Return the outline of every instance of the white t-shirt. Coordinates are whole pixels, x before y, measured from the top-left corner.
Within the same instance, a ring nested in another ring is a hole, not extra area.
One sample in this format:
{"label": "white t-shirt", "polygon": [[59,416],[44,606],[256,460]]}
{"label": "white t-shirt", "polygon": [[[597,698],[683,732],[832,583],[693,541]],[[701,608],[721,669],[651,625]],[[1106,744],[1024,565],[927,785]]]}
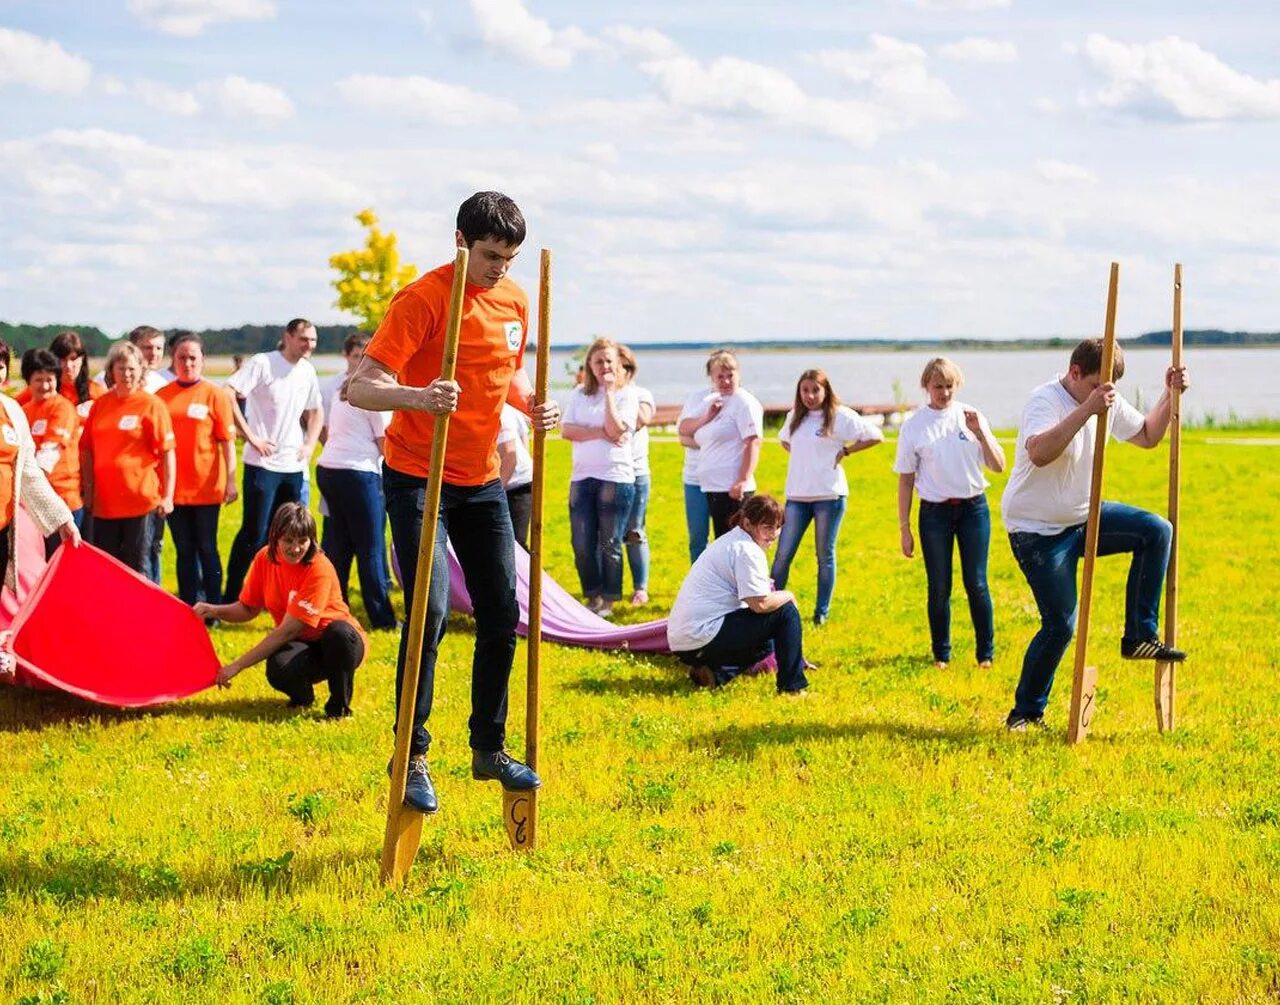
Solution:
{"label": "white t-shirt", "polygon": [[317,462],[320,467],[376,473],[381,471],[382,454],[376,441],[384,437],[392,415],[390,411],[381,412],[362,410],[335,395],[328,413],[328,431],[325,445]]}
{"label": "white t-shirt", "polygon": [[[677,420],[677,425],[687,419],[700,417],[704,413],[711,402],[719,397],[718,393],[712,390],[704,389],[691,393],[686,399]],[[692,486],[699,486],[697,470],[699,451],[696,447],[685,447],[682,474],[683,483]]]}
{"label": "white t-shirt", "polygon": [[[650,475],[649,452],[649,428],[645,426],[636,430],[631,438],[633,466],[636,478]],[[652,411],[656,406],[654,396],[648,389],[635,385],[630,385],[637,397],[637,406],[648,405],[652,417]]]}
{"label": "white t-shirt", "polygon": [[884,441],[882,430],[846,406],[839,406],[834,414],[831,433],[823,433],[823,414],[821,410],[807,412],[793,435],[790,430],[793,412],[788,413],[778,437],[781,443],[791,444],[785,494],[788,500],[812,501],[832,499],[848,495],[847,479],[840,461],[844,444],[855,441]]}
{"label": "white t-shirt", "polygon": [[342,384],[347,378],[348,374],[344,371],[339,373],[330,375],[318,380],[323,416],[323,421],[326,427],[329,423],[330,412],[334,402],[338,396],[338,392]]}
{"label": "white t-shirt", "polygon": [[500,429],[497,441],[499,445],[510,442],[515,444],[516,463],[511,475],[504,484],[506,491],[530,484],[532,480],[532,460],[528,447],[528,442],[531,429],[528,417],[523,413],[509,404],[503,403],[500,419]]}
{"label": "white t-shirt", "polygon": [[[1030,436],[1045,432],[1066,418],[1079,404],[1067,391],[1058,377],[1034,390],[1021,415],[1013,470],[1002,498],[1002,518],[1008,531],[1052,535],[1087,521],[1096,433],[1096,416],[1091,416],[1054,461],[1042,467],[1035,467],[1028,455],[1025,442]],[[1128,440],[1140,432],[1144,424],[1144,415],[1118,395],[1108,415],[1109,434],[1118,440]]]}
{"label": "white t-shirt", "polygon": [[[951,499],[969,499],[981,493],[990,485],[983,472],[983,453],[980,440],[965,424],[964,411],[972,407],[953,400],[947,408],[937,410],[927,405],[916,410],[904,422],[901,428],[893,470],[899,474],[915,474],[915,490],[922,500],[936,503]],[[982,427],[989,435],[990,431],[985,418],[979,413]]]}
{"label": "white t-shirt", "polygon": [[[732,395],[723,399],[725,405],[712,421],[698,429],[695,435],[699,448],[697,466],[697,481],[704,492],[727,492],[738,481],[745,446],[743,441],[752,436],[763,437],[763,409],[759,401],[747,391],[740,388]],[[756,484],[753,473],[744,486],[746,491],[754,491]]]}
{"label": "white t-shirt", "polygon": [[275,446],[274,453],[264,459],[251,444],[245,443],[242,462],[280,473],[302,472],[307,466],[297,453],[305,438],[300,419],[304,411],[322,408],[316,372],[308,359],[301,359],[296,363],[289,363],[278,349],[253,356],[227,380],[227,385],[248,402],[247,424],[256,438],[270,440]]}
{"label": "white t-shirt", "polygon": [[[619,483],[633,483],[635,479],[631,440],[636,425],[638,410],[638,398],[633,387],[627,386],[615,392],[615,406],[619,419],[627,431],[621,443],[616,444],[606,439],[596,439],[585,441],[572,441],[572,482],[590,478]],[[563,423],[603,429],[605,422],[605,392],[601,389],[588,396],[580,386],[572,392],[562,418]]]}
{"label": "white t-shirt", "polygon": [[719,631],[727,615],[745,606],[744,598],[767,595],[772,589],[767,556],[762,548],[739,526],[711,542],[693,565],[680,588],[670,613],[667,626],[668,646],[674,652],[687,652],[697,650],[712,640]]}

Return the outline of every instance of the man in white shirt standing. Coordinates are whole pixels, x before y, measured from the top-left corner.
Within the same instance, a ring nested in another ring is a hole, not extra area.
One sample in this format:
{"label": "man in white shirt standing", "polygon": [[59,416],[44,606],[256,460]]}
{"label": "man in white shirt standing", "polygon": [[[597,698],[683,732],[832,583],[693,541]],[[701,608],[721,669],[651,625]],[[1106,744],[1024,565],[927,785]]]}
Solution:
{"label": "man in white shirt standing", "polygon": [[[1144,448],[1154,448],[1164,436],[1170,419],[1170,387],[1188,388],[1186,367],[1168,367],[1164,393],[1145,417],[1116,393],[1114,382],[1101,382],[1102,339],[1087,339],[1074,349],[1067,373],[1035,389],[1021,416],[1013,471],[1002,498],[1002,514],[1015,558],[1032,589],[1041,617],[1041,628],[1028,645],[1013,708],[1005,721],[1010,731],[1043,726],[1043,716],[1058,664],[1069,645],[1075,629],[1077,601],[1076,568],[1084,549],[1098,414],[1108,407],[1110,435]],[[1184,652],[1164,646],[1159,639],[1159,603],[1170,552],[1171,524],[1154,513],[1121,503],[1102,502],[1097,554],[1133,553],[1126,591],[1125,631],[1121,643],[1122,658],[1177,662],[1186,658]],[[1124,376],[1123,353],[1115,347],[1114,381]]]}
{"label": "man in white shirt standing", "polygon": [[[255,355],[227,380],[236,426],[247,441],[243,452],[242,525],[232,545],[223,603],[236,602],[253,557],[265,543],[271,518],[280,505],[301,500],[303,479],[320,436],[323,418],[317,375],[308,358],[316,347],[316,330],[308,320],[297,318],[287,324],[280,349]],[[235,400],[243,396],[248,402],[248,420]],[[301,423],[306,414],[306,434]]]}

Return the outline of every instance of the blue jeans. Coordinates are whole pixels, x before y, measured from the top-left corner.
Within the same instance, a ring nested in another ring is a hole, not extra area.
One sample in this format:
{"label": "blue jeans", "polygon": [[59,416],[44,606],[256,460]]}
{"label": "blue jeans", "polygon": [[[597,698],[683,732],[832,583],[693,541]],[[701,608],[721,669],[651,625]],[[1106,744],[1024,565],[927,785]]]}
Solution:
{"label": "blue jeans", "polygon": [[[446,543],[453,544],[474,608],[476,634],[471,687],[470,745],[473,750],[495,751],[504,747],[508,685],[515,652],[519,611],[516,594],[515,547],[506,496],[499,479],[480,486],[457,486],[443,483],[426,617],[410,751],[414,755],[426,753],[432,739],[425,725],[431,714],[438,647],[446,630],[449,605],[449,574]],[[427,479],[402,473],[384,464],[382,481],[393,542],[400,561],[406,607],[412,608]],[[405,664],[408,626],[402,633],[397,665],[396,693],[398,706]]]}
{"label": "blue jeans", "polygon": [[220,510],[220,504],[201,505],[176,505],[167,522],[174,542],[179,599],[190,606],[202,599],[210,603],[217,603],[222,595],[222,567],[217,544],[217,534]]}
{"label": "blue jeans", "polygon": [[588,597],[600,596],[609,601],[621,599],[623,572],[622,544],[627,520],[635,493],[635,484],[587,478],[571,482],[569,493],[569,507],[572,548],[583,594]]}
{"label": "blue jeans", "polygon": [[936,503],[920,500],[918,530],[928,587],[927,611],[934,660],[948,662],[951,658],[950,630],[953,553],[958,543],[963,584],[967,595],[975,637],[975,655],[979,662],[992,660],[994,656],[994,628],[993,607],[987,580],[987,566],[990,536],[990,513],[985,495],[980,494],[958,503]]}
{"label": "blue jeans", "polygon": [[723,685],[773,652],[777,661],[777,690],[781,693],[803,690],[809,685],[804,673],[805,663],[802,650],[802,624],[796,604],[788,603],[771,612],[759,615],[744,607],[727,615],[715,637],[698,650],[673,654],[690,666],[710,666],[718,687]]}
{"label": "blue jeans", "polygon": [[389,583],[386,576],[385,543],[386,514],[380,473],[323,467],[316,467],[316,484],[327,503],[330,512],[321,546],[334,565],[342,590],[343,600],[347,601],[351,564],[355,561],[366,612],[374,629],[396,628],[397,620],[389,595]]}
{"label": "blue jeans", "polygon": [[650,475],[641,475],[636,478],[634,495],[625,524],[625,534],[624,539],[628,564],[631,570],[634,591],[647,591],[650,559],[650,552],[646,529],[646,519],[651,483]]}
{"label": "blue jeans", "polygon": [[[1009,533],[1012,550],[1032,590],[1041,618],[1041,627],[1028,646],[1015,698],[1014,714],[1038,717],[1046,708],[1056,669],[1072,638],[1075,628],[1077,604],[1076,566],[1084,550],[1086,528],[1083,523],[1052,535]],[[1135,642],[1158,637],[1160,597],[1168,562],[1172,530],[1168,521],[1154,513],[1119,503],[1102,502],[1098,548],[1099,556],[1128,552],[1133,553],[1126,588],[1125,642]]]}
{"label": "blue jeans", "polygon": [[303,482],[302,472],[280,473],[250,464],[242,464],[242,524],[234,539],[229,557],[223,603],[236,602],[253,558],[266,542],[270,522],[277,508],[285,503],[300,501]]}
{"label": "blue jeans", "polygon": [[847,503],[846,497],[840,496],[833,499],[805,502],[788,500],[785,509],[785,521],[780,534],[771,572],[777,590],[785,589],[790,567],[810,522],[814,522],[818,576],[817,597],[815,607],[815,617],[824,617],[828,615],[836,581],[836,541]]}
{"label": "blue jeans", "polygon": [[709,535],[710,511],[706,497],[699,486],[685,483],[683,487],[685,512],[689,541],[690,564],[694,563],[707,546]]}
{"label": "blue jeans", "polygon": [[157,513],[153,513],[151,517],[149,546],[145,574],[150,581],[158,585],[161,580],[161,554],[163,545],[165,518]]}

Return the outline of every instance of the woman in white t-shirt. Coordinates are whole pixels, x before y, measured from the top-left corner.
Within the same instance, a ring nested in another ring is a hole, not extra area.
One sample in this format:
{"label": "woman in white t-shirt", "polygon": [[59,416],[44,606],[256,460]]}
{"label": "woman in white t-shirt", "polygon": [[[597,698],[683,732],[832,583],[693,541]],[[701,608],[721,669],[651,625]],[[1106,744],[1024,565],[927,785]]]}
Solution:
{"label": "woman in white t-shirt", "polygon": [[381,479],[385,435],[391,412],[371,412],[351,406],[346,397],[346,380],[340,386],[329,410],[325,445],[316,465],[316,481],[328,510],[321,547],[334,566],[340,584],[344,603],[348,603],[348,584],[353,558],[356,565],[364,604],[372,629],[395,629],[398,623],[389,593],[385,547],[386,514]]}
{"label": "woman in white t-shirt", "polygon": [[509,404],[504,403],[501,411],[497,450],[500,466],[499,476],[506,494],[515,540],[527,550],[532,506],[532,459],[528,446],[530,427],[528,417]]}
{"label": "woman in white t-shirt", "polygon": [[803,652],[803,629],[793,593],[772,588],[766,552],[785,523],[781,505],[768,494],[750,497],[731,517],[731,528],[712,543],[694,563],[679,590],[668,620],[667,635],[670,651],[690,667],[690,678],[700,686],[721,686],[772,652],[777,659],[777,689],[780,694],[803,692],[808,687]]}
{"label": "woman in white t-shirt", "polygon": [[710,399],[701,414],[684,419],[678,427],[681,436],[693,436],[697,446],[697,476],[699,485],[706,498],[715,536],[719,537],[728,531],[730,517],[756,489],[755,470],[758,463],[763,430],[763,408],[755,397],[741,388],[739,364],[735,355],[729,350],[718,350],[709,357],[707,366],[715,396]]}
{"label": "woman in white t-shirt", "polygon": [[772,566],[772,577],[778,589],[785,588],[791,565],[810,521],[814,523],[818,578],[813,622],[819,626],[827,621],[836,580],[836,541],[845,511],[849,488],[841,462],[849,455],[884,442],[883,431],[851,409],[841,404],[826,374],[818,368],[802,372],[797,384],[793,409],[788,413],[778,437],[789,457],[786,491],[786,522]]}
{"label": "woman in white t-shirt", "polygon": [[989,484],[982,471],[984,465],[997,473],[1005,469],[1006,459],[986,420],[978,411],[953,399],[964,379],[959,366],[942,356],[928,361],[920,381],[929,396],[928,405],[915,411],[904,421],[899,437],[894,469],[899,475],[898,512],[903,556],[913,558],[914,542],[909,521],[913,491],[920,495],[919,532],[928,586],[927,610],[935,665],[944,669],[951,659],[950,614],[953,551],[958,542],[962,574],[975,634],[975,656],[980,667],[989,668],[994,657],[994,629],[993,608],[987,581],[987,565],[990,535],[990,515],[985,493]]}
{"label": "woman in white t-shirt", "polygon": [[649,598],[647,590],[650,554],[646,528],[646,517],[650,492],[649,427],[656,406],[654,396],[649,390],[634,383],[637,367],[635,356],[630,348],[624,345],[618,347],[620,360],[625,376],[625,386],[635,393],[638,405],[637,427],[631,439],[635,482],[635,492],[625,526],[624,543],[633,583],[632,606],[640,606],[648,603]]}
{"label": "woman in white t-shirt", "polygon": [[563,416],[562,435],[574,444],[569,502],[572,547],[586,606],[605,617],[612,614],[612,605],[621,598],[623,571],[623,537],[635,490],[635,474],[631,438],[637,424],[638,400],[633,390],[624,386],[624,375],[616,343],[600,337],[587,350],[583,382],[573,390]]}

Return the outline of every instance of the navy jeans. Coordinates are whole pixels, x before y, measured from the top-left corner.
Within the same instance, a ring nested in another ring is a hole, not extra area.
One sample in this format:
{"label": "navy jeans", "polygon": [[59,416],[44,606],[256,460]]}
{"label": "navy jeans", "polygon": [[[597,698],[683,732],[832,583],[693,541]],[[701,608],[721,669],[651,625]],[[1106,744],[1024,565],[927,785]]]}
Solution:
{"label": "navy jeans", "polygon": [[651,483],[650,475],[637,475],[633,498],[625,524],[625,533],[624,540],[628,564],[631,572],[634,591],[647,591],[650,560],[650,552],[646,528],[646,519]]}
{"label": "navy jeans", "polygon": [[250,464],[244,464],[242,482],[242,524],[234,539],[229,558],[223,603],[233,603],[237,601],[251,562],[259,550],[265,545],[270,522],[277,508],[285,503],[302,500],[303,472],[280,473]]}
{"label": "navy jeans", "polygon": [[295,706],[308,706],[314,701],[314,684],[324,680],[328,683],[329,697],[325,706],[326,714],[331,717],[350,715],[355,672],[365,656],[364,642],[357,630],[346,621],[334,621],[325,627],[318,639],[307,641],[296,639],[285,644],[266,659],[266,675],[269,685],[288,696]]}
{"label": "navy jeans", "polygon": [[798,609],[794,603],[788,603],[766,614],[757,614],[744,607],[727,615],[715,637],[698,650],[673,654],[689,665],[711,667],[718,687],[723,685],[773,652],[777,661],[777,691],[782,693],[802,690],[808,686],[802,649],[802,626]]}
{"label": "navy jeans", "polygon": [[749,491],[744,491],[740,499],[735,499],[727,491],[723,492],[704,492],[715,538],[721,537],[731,529],[730,521],[732,517],[755,492]]}
{"label": "navy jeans", "polygon": [[381,478],[378,473],[326,467],[316,467],[317,486],[328,505],[329,513],[321,546],[334,565],[341,586],[343,598],[347,602],[351,566],[354,559],[367,615],[374,630],[396,628],[397,620],[389,595],[389,583],[386,576],[385,541],[386,515]]}
{"label": "navy jeans", "polygon": [[161,581],[161,555],[163,544],[165,518],[158,513],[152,513],[151,518],[151,524],[149,532],[149,543],[145,574],[150,581],[158,585]]}
{"label": "navy jeans", "polygon": [[96,517],[94,521],[95,546],[118,560],[141,575],[146,576],[146,566],[150,552],[151,513],[125,518],[110,518]]}
{"label": "navy jeans", "polygon": [[572,548],[583,594],[588,597],[601,596],[610,602],[621,599],[623,572],[623,541],[628,516],[635,491],[634,484],[587,478],[570,482],[569,505]]}
{"label": "navy jeans", "polygon": [[[449,601],[449,574],[446,544],[451,543],[461,566],[474,611],[476,630],[471,689],[470,744],[473,750],[496,751],[504,747],[508,684],[515,653],[519,610],[516,595],[514,541],[505,492],[497,479],[480,486],[457,486],[443,483],[410,750],[413,755],[426,753],[432,739],[425,725],[431,713],[438,646],[446,630]],[[382,481],[394,546],[399,557],[406,605],[412,605],[427,479],[405,474],[384,464]],[[405,667],[408,627],[402,633],[397,665],[397,707]]]}
{"label": "navy jeans", "polygon": [[824,617],[828,615],[836,581],[836,541],[847,503],[846,497],[840,496],[833,499],[805,502],[788,500],[785,509],[785,521],[780,534],[771,573],[776,589],[785,589],[790,567],[810,522],[814,522],[818,577],[815,617]]}
{"label": "navy jeans", "polygon": [[217,544],[217,534],[220,509],[220,504],[201,505],[176,505],[167,522],[174,543],[179,598],[189,606],[202,599],[210,603],[218,603],[222,593],[222,567]]}
{"label": "navy jeans", "polygon": [[532,510],[532,482],[516,488],[506,490],[509,511],[512,522],[515,540],[527,551],[530,546],[530,530]]}
{"label": "navy jeans", "polygon": [[690,563],[694,563],[707,547],[709,534],[710,513],[706,497],[699,486],[686,483],[683,485],[685,513],[689,540]]}
{"label": "navy jeans", "polygon": [[[1041,618],[1041,627],[1028,646],[1015,698],[1014,714],[1035,717],[1044,714],[1057,667],[1071,641],[1075,628],[1077,605],[1076,567],[1084,549],[1086,528],[1083,523],[1052,535],[1017,533],[1009,534],[1012,550],[1032,590]],[[1102,502],[1098,548],[1099,556],[1128,552],[1133,554],[1126,589],[1125,642],[1135,642],[1158,637],[1160,597],[1168,562],[1172,530],[1168,521],[1154,513],[1119,503]]]}
{"label": "navy jeans", "polygon": [[967,595],[975,637],[975,656],[979,662],[992,660],[994,656],[994,628],[993,607],[987,580],[987,569],[990,535],[990,513],[985,495],[980,494],[958,503],[937,503],[920,500],[918,530],[928,587],[927,611],[934,660],[948,663],[951,658],[950,630],[953,554],[958,543],[963,584]]}

